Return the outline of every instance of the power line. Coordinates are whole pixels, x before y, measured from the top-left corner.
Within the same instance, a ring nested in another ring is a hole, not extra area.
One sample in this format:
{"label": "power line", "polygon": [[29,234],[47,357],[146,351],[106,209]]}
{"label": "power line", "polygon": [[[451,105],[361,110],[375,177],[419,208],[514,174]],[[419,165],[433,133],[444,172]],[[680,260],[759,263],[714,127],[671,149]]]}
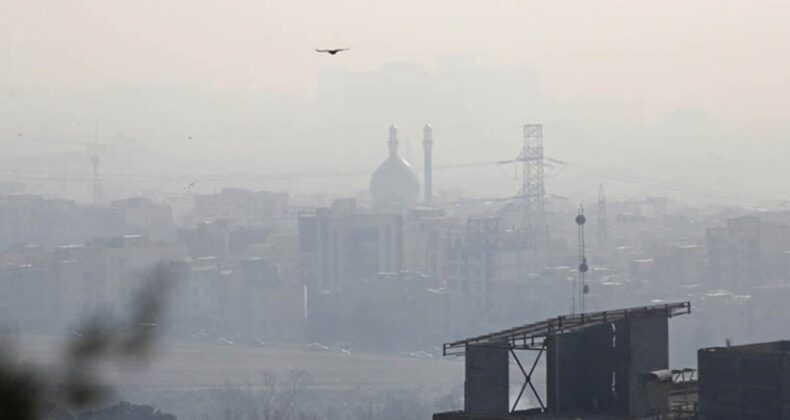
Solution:
{"label": "power line", "polygon": [[[207,182],[238,180],[248,180],[252,181],[269,180],[281,181],[303,179],[322,178],[359,177],[370,175],[370,170],[353,170],[349,171],[283,172],[235,174],[229,173],[198,174],[194,173],[182,174],[159,174],[130,176],[124,173],[103,172],[102,177],[104,182],[110,181],[144,183],[187,183],[197,177]],[[579,164],[544,156],[545,161],[553,164],[562,169],[567,169],[601,178],[626,184],[650,186],[665,191],[672,191],[718,199],[735,199],[759,202],[769,202],[775,199],[756,195],[690,185],[654,178],[620,172]],[[86,182],[94,180],[90,175],[68,174],[56,175],[51,172],[18,171],[6,170],[0,172],[2,178],[19,180],[65,182]],[[434,166],[434,170],[452,170],[482,167],[499,167],[516,163],[518,159],[508,160],[484,161]]]}
{"label": "power line", "polygon": [[745,199],[757,201],[771,201],[771,199],[750,194],[733,192],[689,185],[658,179],[612,171],[568,162],[564,162],[564,166],[576,170],[580,172],[623,183],[651,186],[667,191],[673,191],[699,195],[722,199]]}

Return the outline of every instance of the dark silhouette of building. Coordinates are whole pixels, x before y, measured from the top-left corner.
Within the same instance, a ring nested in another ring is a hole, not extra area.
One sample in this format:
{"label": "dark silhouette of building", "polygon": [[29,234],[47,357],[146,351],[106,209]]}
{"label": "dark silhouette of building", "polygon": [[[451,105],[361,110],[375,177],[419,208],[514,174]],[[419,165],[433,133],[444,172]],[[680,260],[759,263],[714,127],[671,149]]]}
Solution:
{"label": "dark silhouette of building", "polygon": [[[589,418],[638,418],[667,414],[669,410],[669,396],[672,379],[668,357],[668,319],[674,316],[690,313],[690,302],[668,304],[561,316],[540,322],[450,343],[444,345],[444,355],[466,355],[465,405],[463,411],[434,414],[434,420],[526,418]],[[514,403],[510,404],[509,373],[511,356],[523,374],[524,382]],[[537,390],[532,378],[542,354],[546,354],[546,381],[545,400]],[[524,393],[531,393],[540,406],[531,409],[517,410]],[[527,351],[536,355],[532,364],[524,365],[518,355],[517,351]]]}
{"label": "dark silhouette of building", "polygon": [[699,384],[699,408],[698,419],[703,420],[739,420],[786,419],[790,418],[790,340],[725,347],[702,348],[698,352]]}

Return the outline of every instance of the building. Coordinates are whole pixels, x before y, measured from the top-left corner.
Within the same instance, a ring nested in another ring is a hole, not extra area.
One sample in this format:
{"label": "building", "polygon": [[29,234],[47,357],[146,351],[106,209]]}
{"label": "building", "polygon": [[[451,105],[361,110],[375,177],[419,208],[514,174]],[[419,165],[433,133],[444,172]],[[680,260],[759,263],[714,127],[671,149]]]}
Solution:
{"label": "building", "polygon": [[699,245],[684,245],[671,247],[667,256],[660,259],[663,268],[661,273],[662,285],[681,286],[695,284],[699,283],[703,279],[705,267],[705,248]]}
{"label": "building", "polygon": [[87,244],[63,245],[52,251],[43,252],[41,247],[26,246],[8,257],[0,270],[0,289],[5,290],[0,299],[0,318],[4,327],[23,328],[28,331],[61,331],[81,321],[83,317],[97,314],[125,313],[135,296],[145,284],[151,269],[161,261],[179,261],[185,257],[185,250],[177,244],[152,241],[140,236],[131,235],[93,241]]}
{"label": "building", "polygon": [[733,420],[748,419],[752,420],[785,419],[790,418],[790,341],[777,341],[772,342],[725,347],[702,348],[698,352],[699,396],[698,419],[703,420]]}
{"label": "building", "polygon": [[231,320],[233,328],[239,335],[247,337],[257,337],[262,340],[272,342],[301,342],[305,339],[307,316],[306,286],[288,281],[279,270],[279,266],[261,258],[251,258],[239,261],[237,269],[241,276],[241,286],[232,302]]}
{"label": "building", "polygon": [[446,282],[449,288],[480,296],[486,299],[496,288],[509,283],[520,282],[531,273],[539,270],[543,261],[538,255],[540,251],[530,244],[527,230],[506,227],[501,219],[488,217],[468,217],[464,229],[451,230],[444,238],[442,280]]}
{"label": "building", "polygon": [[21,194],[0,197],[0,233],[0,250],[10,246],[24,244],[39,244],[48,249],[52,249],[65,244],[82,243],[97,238],[116,236],[125,234],[125,224],[123,211],[119,208],[99,206],[83,206],[67,200],[49,199],[39,195]]}
{"label": "building", "polygon": [[243,254],[252,258],[256,257],[265,259],[276,266],[281,279],[290,283],[296,284],[300,284],[299,271],[299,238],[297,232],[288,232],[271,235],[267,237],[266,243],[259,243],[250,245]]}
{"label": "building", "polygon": [[790,250],[790,226],[763,222],[759,217],[748,216],[728,219],[725,226],[710,228],[706,230],[707,275],[710,286],[742,290],[755,286],[784,281],[785,273],[785,252]]}
{"label": "building", "polygon": [[212,221],[223,219],[232,221],[237,224],[247,226],[281,227],[287,225],[288,219],[288,207],[289,197],[287,193],[263,191],[253,191],[237,188],[223,188],[218,194],[195,194],[194,199],[194,216],[197,222]]}
{"label": "building", "polygon": [[336,200],[330,208],[320,208],[314,212],[301,214],[298,219],[299,245],[299,257],[302,282],[316,291],[340,288],[346,283],[358,280],[384,272],[397,273],[403,269],[403,217],[397,213],[375,213],[358,211],[354,199],[350,200]]}
{"label": "building", "polygon": [[409,272],[421,273],[438,281],[442,276],[442,263],[445,253],[444,246],[448,243],[443,240],[447,233],[450,222],[442,209],[414,208],[409,210],[405,220],[403,232],[404,253],[403,258],[403,268]]}
{"label": "building", "polygon": [[306,323],[305,290],[303,286],[287,281],[281,277],[277,265],[263,258],[220,258],[209,256],[191,259],[180,266],[178,287],[174,291],[172,301],[168,309],[171,330],[184,334],[202,334],[240,339],[250,342],[272,341],[279,342],[303,342]]}
{"label": "building", "polygon": [[147,198],[141,197],[135,197],[122,200],[116,200],[111,203],[112,207],[121,209],[125,229],[124,234],[131,235],[141,235],[154,240],[173,240],[175,237],[176,230],[171,207],[167,205],[157,203]]}
{"label": "building", "polygon": [[[669,395],[673,380],[669,369],[668,318],[690,313],[690,302],[668,304],[562,316],[531,324],[445,344],[444,355],[464,355],[466,372],[464,409],[458,412],[436,413],[433,420],[548,418],[558,419],[585,418],[620,419],[664,415],[669,413]],[[510,402],[510,375],[511,356],[523,375],[523,383],[514,402]],[[546,355],[546,388],[543,394],[536,389],[533,374],[542,354]],[[537,403],[538,407],[520,408],[519,402],[529,393]],[[532,364],[524,364],[517,355],[525,352],[536,355]]]}
{"label": "building", "polygon": [[447,243],[445,254],[443,271],[448,288],[482,296],[486,294],[487,286],[497,278],[497,255],[499,251],[502,233],[498,218],[468,218],[465,230],[452,232],[446,239]]}
{"label": "building", "polygon": [[194,228],[188,229],[181,229],[178,233],[178,238],[180,242],[186,245],[189,251],[189,255],[194,258],[209,257],[228,258],[231,253],[231,237],[233,232],[239,228],[237,224],[230,220],[224,219],[200,222]]}
{"label": "building", "polygon": [[154,241],[136,234],[98,240],[85,245],[70,245],[61,247],[53,253],[52,258],[60,285],[60,293],[63,323],[73,322],[86,315],[102,310],[123,311],[146,282],[148,272],[157,264],[164,261],[182,261],[186,255],[186,250],[179,244]]}

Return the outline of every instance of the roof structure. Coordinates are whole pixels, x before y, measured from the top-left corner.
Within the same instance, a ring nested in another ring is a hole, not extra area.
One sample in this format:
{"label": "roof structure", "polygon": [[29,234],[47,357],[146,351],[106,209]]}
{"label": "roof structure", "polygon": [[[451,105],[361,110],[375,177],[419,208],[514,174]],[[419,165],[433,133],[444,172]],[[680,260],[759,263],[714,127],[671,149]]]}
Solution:
{"label": "roof structure", "polygon": [[410,205],[418,200],[420,191],[420,180],[408,162],[398,155],[398,130],[394,125],[389,128],[389,157],[376,169],[371,178],[370,185],[370,193],[376,206],[399,205]]}
{"label": "roof structure", "polygon": [[542,340],[550,336],[579,330],[595,326],[637,317],[644,317],[662,313],[668,318],[690,313],[691,309],[690,301],[681,302],[586,313],[566,315],[548,319],[543,321],[444,344],[443,355],[463,355],[466,351],[466,346],[473,345],[500,347],[515,349],[532,349],[542,346]]}

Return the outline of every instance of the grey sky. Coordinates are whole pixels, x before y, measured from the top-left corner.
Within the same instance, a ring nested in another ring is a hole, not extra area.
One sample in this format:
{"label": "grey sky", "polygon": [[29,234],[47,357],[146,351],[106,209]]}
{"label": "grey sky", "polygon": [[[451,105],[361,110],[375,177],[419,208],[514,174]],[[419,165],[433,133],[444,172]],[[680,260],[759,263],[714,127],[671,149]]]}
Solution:
{"label": "grey sky", "polygon": [[[318,72],[332,60],[307,53],[315,46],[349,45],[355,53],[336,57],[343,66],[359,70],[374,68],[387,61],[413,61],[433,65],[443,55],[462,53],[482,57],[492,64],[511,63],[526,64],[540,72],[544,89],[561,97],[603,96],[643,101],[650,107],[702,106],[730,113],[750,113],[768,117],[784,116],[789,89],[785,81],[790,65],[787,21],[790,3],[781,1],[673,1],[653,2],[631,1],[428,1],[408,0],[387,2],[359,0],[319,1],[105,1],[5,1],[2,23],[3,77],[7,83],[82,86],[128,83],[197,83],[209,88],[254,86],[310,95]],[[759,107],[759,112],[748,112],[750,107]]]}
{"label": "grey sky", "polygon": [[[138,86],[190,86],[205,95],[224,95],[225,106],[181,98],[182,107],[167,103],[158,118],[147,103],[134,109],[147,118],[144,125],[103,114],[108,131],[124,131],[137,138],[183,136],[173,125],[203,124],[193,131],[229,133],[239,139],[272,137],[262,147],[278,160],[293,161],[311,154],[308,146],[285,137],[312,137],[320,125],[338,142],[337,159],[364,142],[361,155],[373,165],[384,149],[373,137],[393,119],[415,125],[421,120],[434,119],[438,140],[451,134],[455,141],[452,152],[437,145],[437,160],[467,161],[482,154],[475,143],[483,137],[504,139],[484,150],[494,158],[518,150],[518,124],[538,120],[552,124],[553,152],[565,157],[574,154],[606,164],[649,156],[654,159],[636,166],[655,174],[676,158],[672,150],[678,146],[689,172],[686,176],[710,186],[729,165],[768,160],[751,180],[729,179],[730,187],[743,191],[770,177],[766,192],[785,188],[772,171],[784,165],[773,158],[785,151],[790,113],[790,28],[790,1],[512,1],[406,0],[386,2],[363,0],[315,1],[186,1],[21,1],[1,0],[4,12],[0,18],[0,81],[10,92],[31,89],[53,95],[70,94],[80,98],[80,111],[65,109],[70,100],[62,99],[38,115],[37,126],[46,115],[62,119],[64,114],[109,113],[101,101],[78,92],[108,92]],[[391,107],[349,103],[347,97],[322,102],[321,80],[345,80],[339,89],[383,92],[389,98],[365,98],[395,104]],[[404,83],[412,76],[434,85],[441,78],[445,91],[402,96],[386,90],[391,63],[412,63],[394,77]],[[456,75],[441,71],[450,57],[470,58],[475,64]],[[314,47],[349,46],[353,51],[332,57],[312,53]],[[9,104],[9,116],[22,122],[32,108]],[[242,98],[263,91],[266,100]],[[79,125],[88,127],[93,116],[85,115]],[[463,109],[454,107],[454,98],[465,100]],[[322,104],[346,109],[335,112],[322,108]],[[417,104],[430,98],[440,107]],[[359,80],[367,78],[374,84],[370,90]],[[118,114],[129,110],[116,104]],[[154,93],[167,98],[167,90]]]}

